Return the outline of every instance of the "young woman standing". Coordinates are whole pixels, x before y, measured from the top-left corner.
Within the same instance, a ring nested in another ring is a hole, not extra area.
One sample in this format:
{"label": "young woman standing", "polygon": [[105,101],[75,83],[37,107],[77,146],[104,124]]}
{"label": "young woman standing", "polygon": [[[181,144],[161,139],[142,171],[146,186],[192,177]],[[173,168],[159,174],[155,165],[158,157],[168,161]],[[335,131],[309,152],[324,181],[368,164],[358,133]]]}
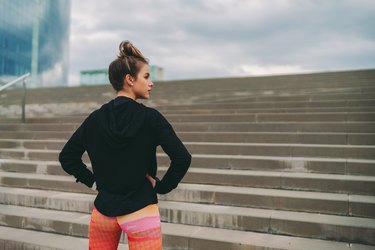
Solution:
{"label": "young woman standing", "polygon": [[[153,86],[150,76],[148,60],[144,58],[141,52],[128,41],[122,41],[119,47],[120,51],[118,57],[109,65],[109,81],[117,93],[117,97],[89,115],[68,141],[60,153],[59,158],[62,167],[68,174],[72,175],[80,182],[98,191],[91,217],[89,229],[89,249],[117,249],[122,230],[126,233],[128,238],[129,249],[162,249],[161,223],[158,205],[157,193],[165,194],[176,188],[190,166],[191,156],[183,144],[176,135],[170,123],[156,110],[135,101],[139,99],[148,99]],[[156,176],[157,170],[156,149],[159,144],[171,160],[168,170],[161,181]],[[82,155],[86,150],[91,161],[93,173],[82,163]]]}

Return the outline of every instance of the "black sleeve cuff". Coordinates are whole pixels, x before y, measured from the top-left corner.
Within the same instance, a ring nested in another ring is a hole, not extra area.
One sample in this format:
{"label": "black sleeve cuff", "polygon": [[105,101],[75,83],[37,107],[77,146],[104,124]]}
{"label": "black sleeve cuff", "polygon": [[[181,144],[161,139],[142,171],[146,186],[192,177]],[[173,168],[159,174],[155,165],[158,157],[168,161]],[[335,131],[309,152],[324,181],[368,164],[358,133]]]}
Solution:
{"label": "black sleeve cuff", "polygon": [[89,169],[85,168],[79,175],[80,176],[74,176],[77,178],[76,182],[80,182],[84,184],[88,187],[90,188],[94,185],[93,184],[95,181],[93,174]]}
{"label": "black sleeve cuff", "polygon": [[155,177],[154,179],[156,180],[156,184],[154,188],[157,193],[160,194],[165,194],[171,191],[171,190],[166,189],[163,184],[160,180],[159,178]]}

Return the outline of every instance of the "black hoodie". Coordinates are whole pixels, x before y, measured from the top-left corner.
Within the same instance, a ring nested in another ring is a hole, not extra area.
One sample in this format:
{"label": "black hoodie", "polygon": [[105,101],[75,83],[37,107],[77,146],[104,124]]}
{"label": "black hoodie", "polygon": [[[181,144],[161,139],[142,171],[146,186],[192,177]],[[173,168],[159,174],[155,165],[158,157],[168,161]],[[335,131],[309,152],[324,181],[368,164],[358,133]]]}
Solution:
{"label": "black hoodie", "polygon": [[[176,187],[186,173],[191,161],[191,156],[177,136],[168,121],[156,110],[145,106],[127,97],[117,97],[89,115],[68,141],[59,155],[59,159],[64,170],[68,173],[75,176],[77,182],[81,182],[91,188],[95,181],[99,192],[95,200],[94,204],[98,211],[107,216],[117,216],[127,214],[138,210],[150,204],[158,203],[156,193],[164,194],[169,192]],[[170,158],[171,162],[169,169],[160,182],[156,177],[157,170],[156,149],[159,144]],[[86,150],[91,161],[93,173],[92,173],[82,161],[82,155]],[[154,189],[145,174],[148,174],[158,180]]]}

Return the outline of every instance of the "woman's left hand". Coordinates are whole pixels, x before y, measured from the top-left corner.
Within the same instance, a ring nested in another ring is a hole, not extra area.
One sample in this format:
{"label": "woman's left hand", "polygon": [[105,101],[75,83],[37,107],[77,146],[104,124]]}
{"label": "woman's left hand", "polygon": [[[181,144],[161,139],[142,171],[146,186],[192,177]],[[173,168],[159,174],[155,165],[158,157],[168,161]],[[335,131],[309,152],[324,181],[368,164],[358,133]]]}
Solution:
{"label": "woman's left hand", "polygon": [[156,182],[156,180],[150,176],[151,175],[146,174],[146,178],[150,181],[153,187],[154,188],[155,188]]}

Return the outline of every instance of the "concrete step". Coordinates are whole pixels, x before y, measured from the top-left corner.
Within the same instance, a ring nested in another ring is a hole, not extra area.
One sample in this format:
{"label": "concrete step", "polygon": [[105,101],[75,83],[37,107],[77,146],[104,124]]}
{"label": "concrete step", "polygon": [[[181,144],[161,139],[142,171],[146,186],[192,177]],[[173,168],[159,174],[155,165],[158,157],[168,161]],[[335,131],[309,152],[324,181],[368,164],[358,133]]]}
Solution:
{"label": "concrete step", "polygon": [[[367,145],[361,145],[351,144],[347,145],[347,140],[348,135],[344,134],[329,134],[325,136],[321,135],[321,138],[329,137],[326,144],[311,144],[291,143],[287,144],[283,143],[245,143],[239,139],[250,136],[246,133],[184,133],[180,135],[183,135],[185,144],[199,144],[201,143],[209,145],[216,142],[220,144],[225,143],[237,145],[244,143],[245,145],[260,146],[272,146],[272,145],[280,147],[282,146],[295,147],[333,147],[337,146],[342,147],[365,148],[372,148],[374,145],[365,146]],[[48,149],[61,150],[67,141],[68,140],[54,139],[47,139],[43,140],[35,139],[0,139],[0,148],[39,149]],[[201,139],[197,141],[193,139]],[[198,137],[199,134],[202,137]]]}
{"label": "concrete step", "polygon": [[[310,172],[335,173],[345,172],[346,173],[372,173],[374,170],[375,160],[371,159],[360,159],[336,157],[327,158],[317,157],[278,156],[260,155],[208,154],[203,154],[193,154],[193,158],[191,167],[223,169],[252,170],[275,171]],[[5,159],[35,160],[50,161],[57,161],[60,150],[45,150],[23,149],[0,149],[0,158]],[[164,153],[158,153],[157,156],[159,166],[169,166],[170,162],[169,157]],[[88,163],[90,162],[86,152],[83,156],[83,160]]]}
{"label": "concrete step", "polygon": [[[303,106],[309,108],[313,108],[317,105],[323,108],[328,107],[332,107],[331,103],[335,103],[333,107],[349,107],[354,105],[358,107],[373,106],[370,100],[375,100],[375,95],[373,89],[365,91],[372,91],[365,94],[352,93],[348,92],[343,94],[314,93],[298,93],[286,92],[282,93],[266,94],[262,91],[261,92],[247,91],[244,88],[240,96],[232,92],[218,93],[212,98],[206,96],[202,98],[190,96],[184,100],[171,100],[169,97],[163,100],[159,100],[153,95],[151,99],[147,101],[141,101],[148,106],[155,107],[164,111],[169,110],[169,106],[185,106],[184,109],[188,109],[188,106],[207,105],[240,104],[243,108],[246,105],[255,104],[258,108],[260,103],[270,109],[269,103],[280,103],[285,108],[293,108]],[[91,98],[70,97],[70,100],[62,100],[62,95],[57,98],[43,101],[27,99],[27,110],[28,114],[32,114],[41,117],[53,114],[65,114],[65,115],[91,112],[110,100],[116,96],[108,96],[110,97],[95,99],[91,94]],[[1,116],[11,113],[21,113],[20,103],[22,96],[13,98],[19,100],[15,102],[9,98],[1,98],[0,105]],[[177,94],[174,88],[172,93]],[[316,103],[311,106],[310,102]],[[289,105],[298,103],[300,105]],[[224,109],[225,107],[219,108]]]}
{"label": "concrete step", "polygon": [[[198,142],[186,142],[184,143],[190,152],[194,154],[213,154],[236,155],[288,156],[293,157],[316,157],[331,158],[346,157],[352,159],[375,159],[375,146],[371,145],[339,145],[305,144],[286,144],[256,143],[250,143]],[[8,140],[0,139],[0,151],[3,149],[18,149],[31,150],[61,150],[67,141],[61,140],[47,140],[45,141],[41,140],[37,141],[29,140]],[[162,153],[161,147],[157,152]]]}
{"label": "concrete step", "polygon": [[[361,217],[375,218],[375,198],[371,196],[326,193],[318,192],[294,191],[271,189],[228,186],[200,184],[181,183],[173,192],[166,195],[159,195],[159,201],[174,201],[243,207],[271,209],[290,211],[303,212]],[[85,193],[67,193],[63,190],[57,191],[8,187],[2,186],[0,189],[0,204],[43,208],[79,212],[87,212],[92,208],[92,204],[84,201],[94,201],[95,195],[90,190],[84,189]],[[58,185],[61,181],[55,181]]]}
{"label": "concrete step", "polygon": [[[368,121],[375,122],[375,112],[355,112],[351,113],[347,112],[343,112],[339,113],[335,112],[324,112],[322,113],[296,113],[290,114],[290,113],[248,114],[190,114],[166,115],[167,120],[171,122],[243,122],[279,122],[283,121],[288,122],[295,121],[323,121],[321,122],[330,121],[337,121],[341,122],[354,121]],[[53,123],[81,123],[85,117],[75,116],[65,116],[67,117],[45,118],[31,118],[27,119],[27,123],[46,123],[44,122]]]}
{"label": "concrete step", "polygon": [[[185,142],[222,142],[245,143],[272,143],[276,144],[288,142],[294,144],[325,144],[348,145],[375,145],[375,133],[334,133],[294,132],[197,132],[191,131],[193,132],[177,132],[180,139]],[[69,139],[73,132],[52,132],[33,131],[29,132],[4,132],[0,133],[0,139],[43,140],[63,140],[65,141]]]}
{"label": "concrete step", "polygon": [[[187,91],[185,84],[173,84],[168,91],[165,83],[158,83],[158,86],[154,89],[150,100],[145,102],[162,105],[169,104],[188,104],[223,101],[234,102],[239,100],[255,102],[255,101],[274,102],[291,102],[302,101],[307,102],[312,101],[316,102],[323,101],[333,101],[338,100],[353,101],[366,99],[369,100],[374,99],[374,88],[369,86],[359,86],[347,88],[305,88],[300,86],[296,88],[277,89],[275,84],[269,89],[253,89],[247,84],[239,86],[232,82],[230,82],[231,89],[223,86],[218,90],[217,83],[205,92],[205,86],[199,85],[196,90],[189,88]],[[39,93],[35,93],[31,90],[28,90],[28,104],[40,104],[53,103],[57,106],[66,103],[89,103],[93,106],[96,101],[98,104],[106,102],[115,97],[109,86],[103,92],[103,89],[97,90],[93,87],[86,87],[85,93],[77,93],[78,88],[69,88],[69,90],[61,88],[58,96],[54,96],[56,93],[48,89],[44,90],[46,94]],[[22,94],[13,97],[9,96],[15,91],[7,91],[8,98],[2,98],[4,104],[19,104]],[[172,90],[176,97],[181,97],[171,99],[168,95]],[[65,97],[63,93],[69,91]],[[13,100],[17,98],[18,102]],[[215,91],[211,91],[214,87]]]}
{"label": "concrete step", "polygon": [[[356,121],[375,121],[375,112],[325,112],[317,113],[319,112],[309,113],[278,113],[268,113],[238,114],[225,113],[219,114],[182,114],[174,115],[170,114],[165,117],[172,122],[190,122],[194,121],[207,122],[223,122],[221,121],[229,122],[261,122],[284,121]],[[28,118],[27,123],[43,123],[47,122],[51,123],[80,123],[84,120],[85,116],[66,116],[62,117],[38,118]],[[215,105],[216,110],[220,108]],[[375,106],[375,99],[373,105],[370,106]],[[294,105],[293,107],[298,107],[298,105]],[[274,108],[279,107],[277,104]]]}
{"label": "concrete step", "polygon": [[[296,237],[301,237],[317,239],[323,239],[375,245],[375,220],[373,219],[330,215],[312,214],[308,213],[233,207],[227,206],[210,205],[176,202],[167,202],[165,201],[159,204],[162,221],[175,224],[182,224],[196,226],[219,228],[233,230],[261,232],[265,233],[269,232]],[[47,232],[58,232],[64,234],[69,234],[72,236],[87,237],[87,229],[90,217],[89,213],[68,212],[62,211],[6,205],[0,204],[0,224],[24,229],[30,227]]]}
{"label": "concrete step", "polygon": [[[366,94],[356,93],[352,91],[341,91],[335,92],[337,89],[328,92],[310,91],[287,91],[270,93],[273,92],[268,90],[264,91],[249,91],[243,90],[242,96],[232,92],[225,95],[225,93],[218,93],[218,96],[216,97],[207,98],[203,100],[197,100],[196,103],[188,103],[184,102],[176,103],[177,102],[167,103],[170,105],[180,105],[203,104],[209,104],[240,103],[275,102],[315,102],[338,101],[348,101],[352,102],[364,100],[373,100],[375,96],[374,88],[370,88]],[[162,103],[158,103],[159,105],[163,105]]]}
{"label": "concrete step", "polygon": [[262,123],[240,122],[222,122],[218,123],[208,122],[186,122],[184,123],[172,123],[172,125],[177,132],[243,132],[288,132],[311,133],[350,133],[375,133],[375,122],[266,122]]}
{"label": "concrete step", "polygon": [[[221,250],[228,249],[234,250],[257,249],[280,250],[292,250],[301,249],[310,250],[321,249],[340,250],[344,249],[351,250],[369,250],[374,248],[372,246],[354,243],[355,244],[348,244],[343,242],[339,242],[293,237],[251,232],[246,232],[186,225],[162,223],[163,237],[163,249],[189,249],[193,250],[206,249],[217,249]],[[88,242],[87,238],[75,237],[58,233],[48,233],[39,231],[0,226],[0,248],[6,250],[20,249],[49,250],[69,250],[84,249],[88,247]],[[127,249],[125,244],[121,244],[119,249]]]}
{"label": "concrete step", "polygon": [[[247,103],[241,102],[237,99],[226,102],[221,101],[214,103],[206,104],[200,108],[195,105],[189,106],[190,105],[173,106],[155,107],[157,109],[167,116],[169,115],[188,114],[256,114],[265,114],[302,113],[310,114],[319,113],[347,113],[375,112],[375,105],[365,106],[359,106],[353,107],[349,106],[339,107],[297,107],[299,106],[291,107],[261,107],[235,108],[231,108],[229,104],[238,103],[243,105]],[[77,113],[77,111],[73,109],[66,103],[67,112],[71,109],[71,111],[66,113],[65,117],[66,116],[87,116],[89,111],[83,109],[81,113]],[[219,109],[213,108],[218,104],[223,104],[228,102],[229,107],[224,106]],[[3,118],[8,119],[19,123],[19,119],[9,118]],[[30,112],[33,108],[32,105],[28,105],[28,109]],[[19,109],[18,114],[22,110],[18,106]],[[51,113],[49,116],[47,115],[44,117],[51,117]],[[29,116],[30,119],[35,116]],[[32,115],[32,112],[27,113],[31,115]],[[40,119],[44,116],[39,116]],[[89,110],[94,110],[93,108]],[[251,104],[249,101],[249,105]]]}
{"label": "concrete step", "polygon": [[[235,175],[234,178],[237,179],[239,174],[243,175],[242,179],[247,181],[246,187],[283,189],[286,190],[324,192],[365,195],[375,195],[375,177],[371,176],[357,176],[329,174],[295,173],[263,171],[244,171],[240,172],[232,171],[231,173]],[[2,186],[17,187],[42,188],[51,190],[85,192],[87,188],[77,184],[71,183],[74,178],[70,176],[64,176],[54,175],[5,172],[0,172],[0,182]],[[219,175],[227,174],[228,179],[228,172],[219,172],[217,178],[224,178]],[[61,181],[61,185],[55,187],[56,181]],[[231,183],[228,185],[236,185]]]}
{"label": "concrete step", "polygon": [[[191,166],[191,169],[197,168],[220,169],[247,170],[276,171],[311,173],[341,174],[346,175],[362,175],[375,176],[375,161],[373,160],[334,158],[300,157],[290,157],[258,156],[246,155],[248,156],[236,155],[220,155],[194,154]],[[56,165],[59,150],[32,150],[12,149],[0,150],[2,156],[0,160],[2,169],[8,169],[13,168],[17,169],[21,167],[19,165],[25,162],[38,162],[37,165],[46,165],[45,161],[49,162],[53,161],[52,165]],[[158,166],[169,166],[170,162],[169,158],[164,154],[157,154]],[[88,156],[84,153],[83,158],[86,163],[89,164]],[[56,171],[49,169],[53,172]]]}
{"label": "concrete step", "polygon": [[[69,236],[55,233],[49,233],[38,231],[8,227],[0,226],[0,249],[5,250],[15,250],[13,249],[22,250],[32,249],[35,250],[67,250],[88,249],[88,239],[86,238]],[[119,249],[128,249],[127,244],[120,244]]]}
{"label": "concrete step", "polygon": [[[337,158],[310,158],[306,157],[302,158],[290,157],[251,156],[218,155],[206,155],[196,154],[198,155],[193,155],[192,168],[198,167],[201,168],[227,169],[246,170],[277,171],[298,172],[329,173],[335,173],[356,174],[365,175],[365,173],[374,173],[374,166],[375,162],[372,160],[361,160]],[[169,162],[167,157],[159,157],[158,162],[160,166],[168,166]]]}
{"label": "concrete step", "polygon": [[[375,146],[371,145],[364,146],[364,145],[359,146],[351,145],[334,145],[308,144],[310,145],[302,144],[290,144],[256,143],[223,143],[214,142],[216,143],[200,142],[184,142],[189,151],[194,154],[207,154],[230,155],[247,155],[266,156],[299,157],[310,157],[333,158],[360,159],[375,159]],[[162,153],[161,149],[157,152]]]}
{"label": "concrete step", "polygon": [[[260,99],[264,96],[268,100],[274,96],[284,96],[287,101],[289,96],[292,101],[295,96],[301,95],[307,100],[317,95],[333,93],[354,94],[350,98],[361,99],[367,97],[361,95],[355,98],[354,95],[366,92],[365,96],[374,92],[370,86],[361,86],[362,83],[356,81],[357,86],[334,88],[324,83],[325,87],[316,88],[309,86],[308,88],[302,87],[303,83],[299,82],[298,87],[294,86],[293,88],[283,86],[289,84],[289,82],[279,82],[264,87],[264,83],[259,83],[254,90],[249,82],[237,85],[237,80],[231,80],[230,84],[226,83],[231,88],[228,88],[217,83],[219,79],[215,79],[214,85],[206,86],[207,82],[196,85],[199,81],[179,84],[167,83],[166,82],[158,83],[158,87],[153,89],[152,99],[148,102],[155,104],[179,104],[184,103],[188,104],[193,103],[214,101],[224,99],[248,96],[255,96]],[[114,93],[110,88],[108,83],[108,86],[98,88],[96,87],[86,87],[83,93],[79,91],[77,93],[78,88],[69,89],[69,90],[61,88],[58,91],[59,95],[48,89],[44,91],[36,93],[30,90],[28,92],[28,102],[35,105],[49,103],[54,103],[58,104],[76,102],[78,100],[82,103],[86,102],[92,104],[94,99],[99,104],[105,102],[114,97]],[[7,103],[16,103],[10,95],[8,98],[2,98]],[[332,97],[328,99],[337,99],[342,100],[348,98],[341,96]],[[176,98],[171,99],[168,95],[172,90]],[[191,87],[187,89],[185,84],[192,86],[196,86],[197,90],[195,90]],[[9,95],[12,92],[8,91]]]}
{"label": "concrete step", "polygon": [[191,184],[187,184],[183,183],[175,190],[169,194],[161,196],[161,200],[176,201],[195,203],[211,204],[231,206],[246,207],[269,209],[273,209],[287,211],[303,212],[361,217],[375,218],[375,196],[337,194],[317,192],[295,191],[276,189],[253,188],[243,187]]}
{"label": "concrete step", "polygon": [[[40,161],[30,160],[10,159],[0,159],[0,170],[2,171],[9,172],[32,173],[44,174],[57,175],[67,175],[63,170],[61,167],[60,163],[57,161]],[[91,163],[87,165],[90,167]]]}
{"label": "concrete step", "polygon": [[18,139],[0,139],[0,148],[4,148],[35,149],[46,149],[61,150],[67,141],[68,140],[58,140],[60,139],[50,140],[46,139],[46,140]]}
{"label": "concrete step", "polygon": [[66,123],[62,124],[58,123],[43,123],[37,124],[23,123],[17,122],[19,123],[4,123],[0,124],[0,129],[2,132],[9,131],[19,131],[23,132],[30,131],[59,132],[67,131],[68,132],[72,132],[76,130],[79,126],[81,124],[77,123]]}
{"label": "concrete step", "polygon": [[280,234],[298,237],[305,237],[319,239],[328,239],[340,241],[359,242],[359,243],[375,245],[374,234],[375,236],[375,219],[369,219],[331,215],[313,214],[308,213],[258,209],[233,207],[213,205],[206,205],[189,203],[173,202],[164,202],[160,204],[162,220],[166,220],[170,222],[195,225],[208,225],[221,228],[229,228],[248,231],[247,230],[259,232],[272,232],[276,234]]}
{"label": "concrete step", "polygon": [[[182,95],[186,97],[195,95],[214,98],[219,94],[223,97],[230,95],[243,96],[241,91],[246,94],[255,92],[258,96],[264,91],[263,95],[278,94],[278,93],[294,95],[298,93],[327,93],[331,92],[358,93],[368,93],[364,90],[373,88],[374,82],[374,70],[354,70],[356,71],[338,72],[329,72],[291,75],[248,77],[226,78],[200,79],[188,80],[161,81],[157,83],[153,89],[152,96],[156,98],[169,97],[169,99],[175,99],[170,97],[170,91],[174,90],[178,96]],[[36,103],[40,103],[45,100],[60,101],[60,99],[66,100],[73,99],[85,99],[94,100],[97,98],[109,97],[115,95],[109,84],[100,86],[85,86],[68,88],[64,87],[54,88],[45,88],[42,90],[28,90],[29,99]],[[22,93],[22,89],[21,90],[7,91],[7,96],[11,96]]]}
{"label": "concrete step", "polygon": [[323,101],[331,100],[335,101],[342,100],[352,100],[375,99],[375,88],[368,88],[366,93],[361,93],[362,89],[358,89],[356,94],[356,90],[350,89],[340,89],[331,90],[328,92],[307,92],[303,94],[299,93],[290,93],[286,94],[282,93],[273,93],[267,94],[263,92],[263,95],[257,95],[255,94],[243,97],[235,96],[231,96],[226,98],[222,98],[210,101],[210,103],[242,103],[246,102],[267,101]]}
{"label": "concrete step", "polygon": [[[328,174],[298,173],[267,171],[258,171],[244,170],[241,172],[233,171],[219,172],[222,170],[215,170],[215,175],[211,174],[211,179],[220,179],[220,183],[222,186],[225,182],[229,185],[235,185],[231,179],[231,184],[228,183],[230,181],[223,181],[224,178],[234,175],[235,181],[242,178],[236,178],[237,175],[242,175],[243,182],[247,181],[248,185],[244,185],[250,187],[273,188],[288,190],[298,190],[339,193],[375,195],[375,177],[371,176],[358,176],[350,175]],[[190,178],[194,178],[194,183],[199,183],[199,170],[198,168],[197,173],[192,172],[190,176],[186,178],[188,182]],[[202,181],[200,183],[209,183],[209,178],[206,182]],[[203,175],[200,179],[205,178]]]}
{"label": "concrete step", "polygon": [[[306,93],[302,95],[295,93],[267,94],[243,91],[241,96],[225,93],[221,96],[199,98],[193,101],[179,100],[178,102],[169,100],[159,100],[154,95],[149,101],[142,101],[148,106],[153,106],[167,103],[167,106],[158,106],[157,108],[163,111],[168,111],[176,108],[168,106],[179,106],[178,108],[185,106],[186,111],[191,105],[194,109],[196,105],[202,105],[208,109],[212,109],[212,105],[221,105],[219,109],[225,109],[222,104],[230,104],[250,105],[255,104],[258,109],[264,109],[260,106],[265,106],[270,109],[269,103],[281,103],[282,108],[289,108],[293,109],[297,107],[305,106],[308,108],[325,108],[328,104],[328,108],[333,105],[327,102],[341,102],[346,101],[347,106],[342,103],[341,108],[345,108],[345,112],[350,110],[352,105],[360,107],[366,107],[366,103],[373,107],[371,100],[375,99],[375,93],[372,88],[371,92],[363,94],[354,93],[336,94],[319,94],[315,95],[310,93]],[[52,99],[35,103],[35,100],[28,100],[27,106],[28,114],[35,118],[35,114],[40,117],[56,114],[60,114],[65,115],[91,112],[110,100],[115,97],[113,96],[98,99],[94,101],[92,97],[89,99],[83,99],[78,97],[64,101],[60,95],[58,99]],[[0,110],[3,116],[12,113],[21,113],[20,103],[21,97],[17,102],[7,99],[0,100]],[[290,105],[290,103],[297,103],[300,105]],[[312,106],[307,103],[314,102]],[[176,94],[176,89],[172,91]],[[257,103],[266,103],[263,105]]]}
{"label": "concrete step", "polygon": [[[263,92],[257,92],[263,95],[243,96],[243,100],[253,100],[255,97],[258,100],[268,100],[271,98],[282,100],[300,100],[333,100],[337,99],[342,100],[363,99],[364,96],[372,96],[375,92],[375,88],[372,86],[361,86],[339,87],[338,86],[334,88],[326,88],[322,87],[318,88],[305,88],[305,87],[289,89],[289,92],[284,90],[280,90],[272,92],[271,88],[268,90],[263,90]],[[233,96],[229,97],[224,100],[230,100]],[[238,97],[241,98],[241,96]]]}
{"label": "concrete step", "polygon": [[157,109],[163,111],[181,110],[204,109],[212,109],[213,107],[218,110],[225,109],[243,109],[266,108],[271,108],[275,109],[284,108],[297,108],[295,107],[304,108],[333,108],[337,107],[341,108],[348,107],[371,107],[375,106],[375,98],[370,99],[350,100],[332,100],[310,101],[268,101],[270,100],[248,102],[244,101],[240,102],[220,103],[198,103],[186,105],[176,105],[158,106]]}
{"label": "concrete step", "polygon": [[[173,122],[172,125],[177,132],[226,132],[224,131],[231,132],[289,132],[317,132],[324,133],[328,132],[367,133],[375,133],[375,122],[264,122],[260,123],[248,122],[222,122],[218,123],[212,122]],[[32,132],[36,131],[47,132],[73,132],[81,124],[75,123],[40,123],[36,124],[32,123],[28,123],[24,124],[20,123],[0,123],[0,129],[3,133],[18,132]]]}
{"label": "concrete step", "polygon": [[[192,183],[209,184],[225,185],[251,187],[276,187],[280,186],[281,181],[274,177],[273,178],[274,182],[271,181],[270,177],[258,178],[260,174],[252,176],[260,171],[248,170],[222,169],[212,168],[200,168],[193,165],[189,170],[182,182]],[[52,175],[67,175],[62,169],[59,162],[53,161],[43,161],[11,159],[0,159],[0,169],[5,172],[32,173]],[[342,168],[316,168],[318,174],[337,174],[343,176],[375,176],[375,169],[373,165],[364,165],[360,168],[353,165],[348,165],[352,167],[348,167],[342,164]],[[286,173],[306,173],[306,169],[298,169],[297,163],[294,169],[281,169],[285,172],[276,172],[280,175]],[[159,171],[159,176],[163,176],[166,171],[167,167],[163,167],[159,163],[158,173]],[[268,173],[268,172],[261,168],[257,169],[259,170]],[[167,162],[164,166],[168,166]],[[90,164],[87,165],[90,169]]]}
{"label": "concrete step", "polygon": [[[278,170],[298,172],[317,172],[314,169],[325,167],[331,168],[338,167],[348,167],[348,165],[352,165],[354,167],[370,165],[369,168],[373,167],[375,163],[374,160],[339,158],[298,157],[282,156],[270,156],[248,155],[234,155],[212,154],[193,154],[193,158],[191,167],[199,167],[221,169],[237,169],[277,171]],[[36,160],[37,161],[57,161],[60,150],[45,150],[23,149],[0,149],[0,158],[5,159]],[[159,166],[169,166],[170,160],[165,153],[157,153],[157,157]],[[82,156],[83,162],[90,163],[90,161],[86,153]]]}
{"label": "concrete step", "polygon": [[366,112],[350,113],[346,112],[342,113],[330,113],[302,113],[284,114],[285,113],[264,114],[208,114],[178,115],[167,115],[166,118],[171,122],[279,122],[284,121],[288,122],[293,121],[340,121],[375,121],[375,113],[371,112]]}
{"label": "concrete step", "polygon": [[69,132],[43,131],[23,131],[25,132],[2,131],[0,134],[0,138],[13,139],[34,139],[38,140],[43,139],[62,139],[66,140],[69,139],[73,132]]}
{"label": "concrete step", "polygon": [[163,115],[175,115],[183,113],[184,114],[218,114],[222,113],[233,114],[262,113],[322,113],[327,112],[331,113],[338,112],[375,112],[375,106],[351,107],[313,107],[301,108],[297,107],[293,108],[251,108],[235,109],[227,108],[217,109],[213,109],[211,104],[211,106],[204,109],[190,109],[192,110],[187,109],[182,111],[177,109],[173,110],[168,110],[168,106],[163,109]]}
{"label": "concrete step", "polygon": [[[271,175],[267,175],[267,170],[262,172],[266,174],[267,178],[260,178],[259,174],[263,171],[241,170],[219,169],[195,168],[191,168],[186,175],[183,180],[183,182],[188,183],[214,184],[219,185],[225,185],[247,187],[279,188],[282,188],[282,183],[284,183],[281,179],[287,176],[297,178],[299,173],[281,172],[269,172],[275,174],[279,174],[281,180],[278,180]],[[160,167],[158,173],[159,176],[163,176],[166,171],[167,167]],[[320,176],[327,177],[326,175],[314,175],[310,173],[306,173],[305,177],[319,178]],[[334,178],[334,176],[339,177],[336,175],[327,175]],[[341,177],[350,175],[340,174]],[[327,191],[332,193],[332,188]],[[311,179],[310,182],[314,182]]]}
{"label": "concrete step", "polygon": [[[202,114],[220,114],[224,115],[229,114],[235,115],[236,114],[263,114],[261,115],[270,114],[310,114],[333,113],[343,114],[346,113],[350,114],[361,113],[371,113],[375,112],[375,106],[341,107],[289,107],[285,108],[275,107],[261,108],[263,107],[250,108],[252,107],[244,108],[221,107],[220,109],[213,109],[212,107],[217,105],[216,103],[208,105],[206,108],[197,108],[192,105],[192,109],[185,105],[179,109],[175,108],[169,110],[168,106],[164,107],[157,107],[165,116],[183,114],[187,115]],[[46,104],[42,107],[47,110],[41,111],[39,105],[28,105],[28,114],[27,112],[28,121],[35,121],[36,118],[41,119],[46,119],[47,117],[60,116],[77,117],[86,117],[91,112],[101,106],[99,105],[95,108],[82,108],[82,103],[78,103],[75,105],[70,103],[61,108],[48,107],[53,104]],[[21,107],[17,105],[6,108],[0,104],[0,113],[3,113],[4,118],[0,122],[1,124],[8,123],[17,123],[21,121],[19,117],[21,116]],[[73,119],[79,122],[83,119]],[[13,118],[6,118],[8,117],[15,117]],[[237,103],[234,100],[233,103]]]}

